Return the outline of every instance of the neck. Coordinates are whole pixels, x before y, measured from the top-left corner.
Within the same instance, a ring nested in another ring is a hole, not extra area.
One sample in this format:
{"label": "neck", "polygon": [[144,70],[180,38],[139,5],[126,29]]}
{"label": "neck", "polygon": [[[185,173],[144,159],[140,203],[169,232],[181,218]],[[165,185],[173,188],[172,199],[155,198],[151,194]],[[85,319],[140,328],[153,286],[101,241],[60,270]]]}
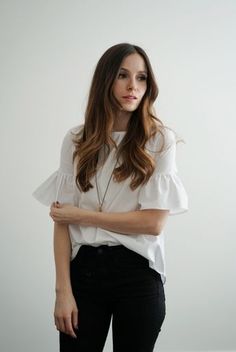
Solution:
{"label": "neck", "polygon": [[119,111],[117,115],[116,116],[115,121],[113,127],[113,131],[127,131],[127,128],[129,120],[131,116],[131,112],[123,111]]}

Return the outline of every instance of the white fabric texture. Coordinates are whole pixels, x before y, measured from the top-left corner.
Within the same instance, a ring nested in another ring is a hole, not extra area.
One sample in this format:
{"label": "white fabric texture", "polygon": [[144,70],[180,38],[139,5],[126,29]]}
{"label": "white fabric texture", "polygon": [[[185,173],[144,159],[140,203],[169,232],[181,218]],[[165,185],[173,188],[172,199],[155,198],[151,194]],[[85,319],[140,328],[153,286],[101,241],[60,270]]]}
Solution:
{"label": "white fabric texture", "polygon": [[[178,174],[176,163],[176,141],[174,133],[168,129],[164,129],[165,141],[165,148],[163,152],[157,153],[162,144],[163,139],[160,133],[150,139],[146,145],[146,150],[156,159],[156,169],[146,185],[139,186],[136,190],[132,191],[129,186],[131,179],[129,178],[117,184],[112,178],[109,186],[103,206],[103,211],[108,212],[125,212],[146,209],[169,209],[169,215],[181,214],[188,210],[188,197],[186,191]],[[87,192],[80,192],[78,188],[75,184],[75,177],[72,157],[74,149],[74,145],[72,141],[73,136],[70,132],[78,132],[84,125],[79,125],[69,130],[66,135],[62,143],[60,163],[59,169],[51,174],[34,192],[33,196],[44,205],[50,206],[52,202],[57,201],[61,203],[69,203],[84,209],[96,211],[98,207],[98,202],[94,176],[90,181],[94,187]],[[69,227],[69,231],[72,247],[71,260],[75,257],[81,245],[85,244],[94,246],[98,246],[103,244],[111,246],[121,244],[143,256],[148,259],[150,267],[160,273],[163,283],[166,281],[165,264],[164,239],[164,233],[163,231],[157,236],[146,234],[130,235],[121,234],[96,227],[83,226],[72,223]],[[116,161],[114,155],[116,149],[112,149],[103,167],[98,170],[97,174],[97,178],[100,197],[103,197],[107,184]],[[112,137],[118,146],[127,131],[113,132]]]}

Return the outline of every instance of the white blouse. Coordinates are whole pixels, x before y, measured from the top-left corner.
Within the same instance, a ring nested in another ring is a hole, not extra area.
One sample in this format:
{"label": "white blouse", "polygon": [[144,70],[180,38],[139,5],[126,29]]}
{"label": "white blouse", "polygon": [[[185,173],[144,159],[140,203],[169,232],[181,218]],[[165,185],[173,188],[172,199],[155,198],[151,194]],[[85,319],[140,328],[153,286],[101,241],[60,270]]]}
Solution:
{"label": "white blouse", "polygon": [[[155,158],[157,165],[153,174],[150,178],[146,185],[137,187],[133,192],[129,186],[131,177],[120,183],[116,183],[111,179],[103,206],[103,212],[125,212],[146,209],[169,209],[169,215],[173,215],[183,213],[188,210],[188,196],[177,172],[176,161],[176,141],[175,134],[170,130],[166,128],[164,131],[165,137],[165,149],[160,153],[155,153],[162,146],[163,138],[159,132],[146,143],[146,150]],[[166,281],[164,244],[164,235],[163,231],[157,236],[146,234],[122,234],[96,227],[82,226],[78,224],[71,224],[68,226],[72,247],[71,260],[75,257],[81,245],[85,244],[94,246],[105,245],[123,245],[148,259],[149,263],[149,267],[160,273],[163,283]],[[62,203],[70,203],[81,208],[96,211],[99,205],[98,201],[95,180],[94,176],[90,181],[94,187],[87,192],[80,192],[75,183],[75,169],[73,165],[72,157],[74,149],[74,145],[72,141],[73,136],[70,132],[78,132],[84,125],[80,125],[70,129],[65,136],[62,145],[60,163],[59,169],[52,174],[33,192],[33,196],[44,205],[49,206],[55,201]],[[102,200],[107,185],[116,161],[115,156],[115,148],[113,148],[110,153],[103,167],[98,170],[97,175],[97,180],[100,197]],[[127,131],[120,131],[118,132],[112,132],[112,137],[118,146]]]}

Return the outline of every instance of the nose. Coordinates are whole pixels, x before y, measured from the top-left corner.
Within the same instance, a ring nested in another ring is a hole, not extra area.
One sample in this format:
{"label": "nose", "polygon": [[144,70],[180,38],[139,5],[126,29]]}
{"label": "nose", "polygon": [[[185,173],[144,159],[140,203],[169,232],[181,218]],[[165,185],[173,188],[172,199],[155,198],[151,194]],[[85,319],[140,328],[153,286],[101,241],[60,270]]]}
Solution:
{"label": "nose", "polygon": [[133,79],[131,78],[128,83],[128,86],[127,87],[129,91],[137,90],[136,89],[136,84],[135,79]]}

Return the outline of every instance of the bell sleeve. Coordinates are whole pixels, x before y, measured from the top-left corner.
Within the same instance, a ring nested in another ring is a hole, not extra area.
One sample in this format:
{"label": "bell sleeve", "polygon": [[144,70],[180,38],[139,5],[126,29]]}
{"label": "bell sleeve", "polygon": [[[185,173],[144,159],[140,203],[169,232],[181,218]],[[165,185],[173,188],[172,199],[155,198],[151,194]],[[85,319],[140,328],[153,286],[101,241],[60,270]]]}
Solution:
{"label": "bell sleeve", "polygon": [[49,206],[54,202],[57,201],[61,203],[69,203],[75,205],[75,183],[73,161],[73,146],[71,130],[68,131],[63,140],[61,148],[60,161],[59,169],[55,171],[41,184],[36,189],[32,194],[34,198],[40,202],[44,205]]}
{"label": "bell sleeve", "polygon": [[[155,160],[156,164],[155,171],[146,184],[141,187],[138,198],[138,210],[147,209],[162,209],[169,210],[169,215],[175,215],[183,213],[188,210],[188,197],[183,184],[178,174],[176,163],[176,138],[174,132],[168,129],[165,129],[164,134],[165,146],[163,151],[155,154]],[[155,137],[154,146],[155,150],[160,150],[161,135],[159,133],[158,137]]]}

